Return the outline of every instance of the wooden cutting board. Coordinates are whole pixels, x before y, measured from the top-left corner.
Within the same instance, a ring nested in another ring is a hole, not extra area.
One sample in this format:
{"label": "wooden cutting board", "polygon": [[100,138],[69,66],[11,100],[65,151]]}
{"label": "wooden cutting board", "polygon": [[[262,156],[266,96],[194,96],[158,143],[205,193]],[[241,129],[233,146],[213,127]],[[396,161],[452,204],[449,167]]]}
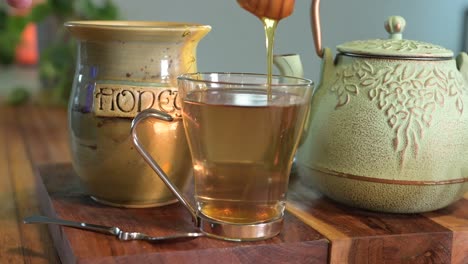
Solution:
{"label": "wooden cutting board", "polygon": [[[372,212],[344,206],[324,197],[307,184],[306,176],[308,172],[299,167],[299,173],[291,178],[284,230],[279,236],[265,241],[239,243],[203,238],[171,244],[151,244],[139,241],[122,242],[113,237],[67,228],[49,227],[60,256],[64,263],[194,263],[354,263],[358,264],[383,263],[443,263],[468,264],[468,196],[442,210],[421,214],[388,214]],[[121,227],[125,229],[145,232],[155,235],[161,235],[191,229],[190,215],[178,204],[152,209],[120,209],[99,205],[85,195],[69,164],[42,166],[39,170],[39,180],[43,182],[40,200],[43,210],[46,215]]]}
{"label": "wooden cutting board", "polygon": [[468,264],[468,196],[443,209],[428,213],[418,214],[389,214],[366,211],[342,205],[322,196],[310,186],[307,179],[311,172],[300,166],[296,178],[292,178],[288,195],[288,210],[325,236],[330,242],[329,263],[353,263],[357,264],[366,263],[384,264],[405,263],[437,263]]}
{"label": "wooden cutting board", "polygon": [[[191,240],[171,243],[150,243],[142,241],[119,241],[116,237],[64,227],[49,224],[49,228],[62,263],[257,263],[327,263],[328,257],[329,242],[319,233],[289,213],[286,213],[283,230],[278,236],[264,241],[254,242],[229,242],[204,237]],[[140,209],[122,209],[100,205],[89,198],[81,187],[78,178],[74,173],[70,164],[56,164],[38,167],[39,197],[42,211],[47,216],[111,226],[117,226],[124,230],[144,232],[156,236],[193,230],[190,214],[179,204],[175,204],[158,208]]]}

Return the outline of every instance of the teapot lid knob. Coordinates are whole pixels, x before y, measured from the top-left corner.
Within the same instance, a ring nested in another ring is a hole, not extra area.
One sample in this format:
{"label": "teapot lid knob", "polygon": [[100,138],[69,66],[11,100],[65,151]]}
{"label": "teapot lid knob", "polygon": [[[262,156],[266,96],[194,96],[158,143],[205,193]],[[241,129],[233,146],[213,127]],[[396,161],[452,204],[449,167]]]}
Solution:
{"label": "teapot lid knob", "polygon": [[400,16],[391,16],[386,20],[385,24],[385,28],[386,30],[390,35],[390,39],[396,39],[401,40],[402,38],[402,32],[404,31],[406,24],[406,22],[404,18]]}

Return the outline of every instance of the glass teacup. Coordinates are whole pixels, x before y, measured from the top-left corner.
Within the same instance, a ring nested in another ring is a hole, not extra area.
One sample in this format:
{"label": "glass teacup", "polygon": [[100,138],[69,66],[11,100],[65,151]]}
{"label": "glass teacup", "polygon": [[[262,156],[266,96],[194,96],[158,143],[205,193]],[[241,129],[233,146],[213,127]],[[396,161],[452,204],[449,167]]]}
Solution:
{"label": "glass teacup", "polygon": [[266,239],[277,235],[281,230],[283,220],[289,176],[294,155],[302,133],[313,89],[311,80],[281,76],[273,76],[271,86],[266,85],[267,75],[239,73],[196,73],[179,76],[178,82],[184,127],[192,158],[195,188],[196,211],[192,208],[180,191],[167,179],[164,172],[140,145],[134,128],[143,119],[153,117],[167,121],[171,119],[170,115],[154,110],[148,110],[141,113],[133,120],[132,131],[135,145],[145,159],[180,200],[190,211],[199,229],[207,235],[227,240],[241,241]]}

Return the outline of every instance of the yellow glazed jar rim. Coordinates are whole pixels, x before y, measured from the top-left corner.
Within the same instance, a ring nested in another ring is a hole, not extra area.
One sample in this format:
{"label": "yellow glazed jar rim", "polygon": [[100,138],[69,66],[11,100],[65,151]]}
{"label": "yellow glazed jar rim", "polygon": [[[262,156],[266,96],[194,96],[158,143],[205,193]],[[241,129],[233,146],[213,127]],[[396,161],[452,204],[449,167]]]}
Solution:
{"label": "yellow glazed jar rim", "polygon": [[109,40],[132,41],[160,41],[163,39],[171,40],[179,38],[194,37],[200,38],[211,31],[211,26],[202,24],[194,23],[159,21],[149,21],[97,20],[90,20],[86,21],[67,21],[64,25],[75,37],[81,40]]}

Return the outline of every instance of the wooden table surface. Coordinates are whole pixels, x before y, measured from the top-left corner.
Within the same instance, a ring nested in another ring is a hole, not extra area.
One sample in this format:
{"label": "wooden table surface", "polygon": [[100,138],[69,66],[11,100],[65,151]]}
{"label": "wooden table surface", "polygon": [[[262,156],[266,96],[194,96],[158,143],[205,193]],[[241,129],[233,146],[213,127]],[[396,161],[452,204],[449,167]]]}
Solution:
{"label": "wooden table surface", "polygon": [[44,108],[31,106],[15,107],[0,106],[0,222],[0,263],[60,263],[46,225],[24,225],[21,220],[27,216],[40,213],[36,187],[36,170],[38,165],[59,162],[70,162],[70,155],[67,143],[67,121],[66,110],[62,108]]}
{"label": "wooden table surface", "polygon": [[[373,213],[343,206],[325,198],[305,185],[295,181],[289,194],[288,210],[327,238],[330,244],[328,262],[333,263],[468,263],[468,196],[452,205],[439,211],[423,214],[406,215]],[[48,108],[28,105],[19,107],[0,106],[0,263],[60,263],[59,259],[47,227],[43,225],[24,225],[21,220],[27,216],[40,213],[37,189],[37,169],[43,165],[58,163],[69,163],[71,159],[68,147],[67,122],[66,110],[62,108]]]}

